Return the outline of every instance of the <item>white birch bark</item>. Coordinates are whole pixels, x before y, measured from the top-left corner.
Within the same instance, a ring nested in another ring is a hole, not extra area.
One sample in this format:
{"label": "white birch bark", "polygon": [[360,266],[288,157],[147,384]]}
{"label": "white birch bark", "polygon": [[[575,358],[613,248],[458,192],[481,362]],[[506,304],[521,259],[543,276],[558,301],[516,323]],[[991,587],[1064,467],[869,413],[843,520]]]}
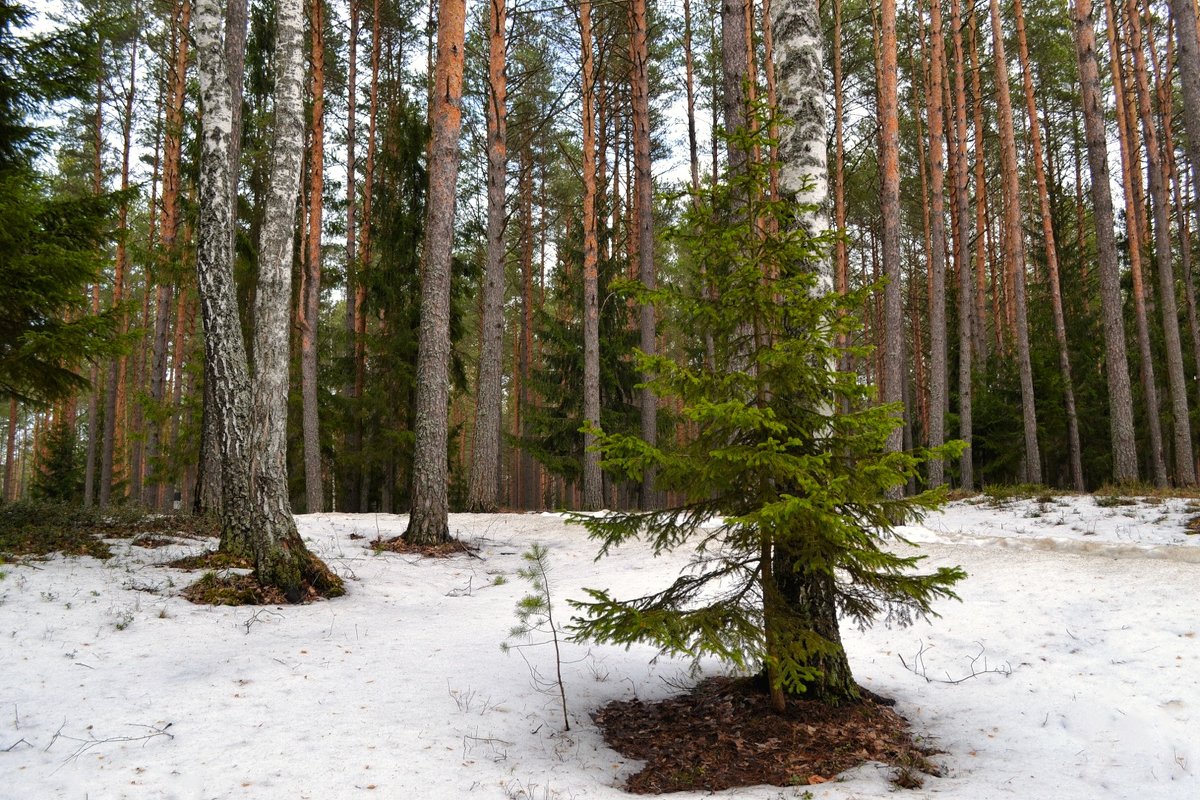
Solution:
{"label": "white birch bark", "polygon": [[219,0],[198,0],[192,20],[202,105],[198,227],[197,236],[197,280],[205,341],[206,385],[212,400],[207,421],[214,425],[220,458],[222,509],[222,550],[242,554],[249,553],[249,448],[249,386],[245,348],[238,317],[237,301],[232,272],[232,246],[233,214],[229,152],[233,123],[232,101],[223,38],[223,10]]}
{"label": "white birch bark", "polygon": [[[329,596],[342,593],[341,581],[307,551],[297,533],[288,502],[286,472],[287,319],[293,230],[303,132],[301,84],[303,77],[301,38],[303,19],[299,0],[279,0],[277,7],[276,143],[267,217],[260,246],[262,279],[259,286],[256,328],[256,382],[252,396],[232,274],[233,179],[228,147],[234,127],[231,90],[222,38],[221,11],[219,0],[198,0],[195,17],[195,35],[203,108],[197,272],[206,350],[206,375],[210,379],[222,458],[222,550],[253,556],[258,581],[279,588],[293,602],[306,598],[308,588]],[[299,122],[299,144],[292,144]],[[287,276],[280,289],[279,271]]]}
{"label": "white birch bark", "polygon": [[[782,195],[804,205],[797,213],[796,222],[812,236],[824,235],[829,229],[829,192],[827,138],[829,128],[826,110],[823,40],[817,3],[813,0],[783,0],[771,4],[779,110],[780,115],[790,123],[780,128],[780,188]],[[832,261],[825,256],[816,267],[820,277],[820,292],[825,293],[833,290]]]}
{"label": "white birch bark", "polygon": [[252,392],[253,441],[250,473],[256,511],[264,518],[256,531],[256,560],[277,549],[283,538],[295,533],[287,486],[287,398],[289,386],[289,334],[296,209],[304,145],[303,58],[304,15],[301,0],[276,0],[275,109],[270,183],[259,249],[259,276],[255,304],[254,351],[255,377]]}

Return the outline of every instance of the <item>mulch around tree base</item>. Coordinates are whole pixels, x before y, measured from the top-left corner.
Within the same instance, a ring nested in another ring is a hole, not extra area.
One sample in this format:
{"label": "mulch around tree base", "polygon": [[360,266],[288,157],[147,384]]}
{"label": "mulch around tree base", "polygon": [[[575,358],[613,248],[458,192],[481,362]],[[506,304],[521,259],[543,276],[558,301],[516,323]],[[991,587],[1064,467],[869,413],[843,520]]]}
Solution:
{"label": "mulch around tree base", "polygon": [[478,548],[453,538],[446,542],[433,545],[412,545],[399,536],[386,539],[375,539],[370,542],[371,548],[376,551],[386,551],[435,558],[448,558],[456,555],[463,554],[474,556]]}
{"label": "mulch around tree base", "polygon": [[834,708],[814,701],[792,700],[782,716],[771,709],[768,696],[750,679],[711,678],[698,685],[691,693],[654,703],[635,700],[613,702],[592,715],[610,747],[629,758],[647,761],[642,771],[630,777],[625,788],[632,793],[651,794],[680,791],[718,791],[734,787],[764,784],[783,786],[807,785],[826,782],[838,774],[869,760],[895,766],[894,782],[905,789],[920,786],[920,772],[938,774],[927,757],[932,753],[914,743],[906,720],[891,709],[871,700]]}

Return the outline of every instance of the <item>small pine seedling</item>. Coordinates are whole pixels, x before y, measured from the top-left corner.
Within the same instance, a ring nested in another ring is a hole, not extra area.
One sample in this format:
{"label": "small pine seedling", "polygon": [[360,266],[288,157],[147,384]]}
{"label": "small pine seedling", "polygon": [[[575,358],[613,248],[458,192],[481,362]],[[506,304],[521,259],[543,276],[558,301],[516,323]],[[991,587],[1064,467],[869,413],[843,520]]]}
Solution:
{"label": "small pine seedling", "polygon": [[[510,629],[508,640],[524,640],[516,645],[507,641],[501,644],[502,651],[508,653],[513,649],[552,644],[554,649],[556,676],[554,681],[546,681],[540,677],[540,673],[526,660],[536,684],[543,690],[552,691],[556,685],[561,703],[565,731],[570,730],[561,666],[562,662],[560,649],[558,628],[554,620],[549,581],[548,549],[536,543],[522,555],[527,565],[518,570],[518,576],[529,582],[532,590],[517,602],[515,612],[518,624]],[[536,633],[548,637],[539,641],[529,641]]]}

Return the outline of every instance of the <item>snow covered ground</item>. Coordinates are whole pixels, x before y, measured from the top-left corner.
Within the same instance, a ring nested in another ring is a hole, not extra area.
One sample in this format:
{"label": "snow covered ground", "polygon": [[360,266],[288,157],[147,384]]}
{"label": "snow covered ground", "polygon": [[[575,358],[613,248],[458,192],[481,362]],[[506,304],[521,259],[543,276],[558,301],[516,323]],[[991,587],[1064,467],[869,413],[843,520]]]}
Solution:
{"label": "snow covered ground", "polygon": [[[200,548],[196,543],[150,550],[119,541],[112,561],[64,557],[0,570],[0,798],[525,798],[535,800],[621,797],[620,782],[637,766],[606,748],[588,714],[613,698],[666,696],[687,680],[685,663],[653,658],[652,650],[567,645],[563,656],[572,730],[563,732],[556,697],[539,691],[522,656],[501,653],[517,601],[529,588],[516,575],[523,551],[536,541],[550,549],[554,598],[561,616],[583,586],[612,588],[619,596],[661,585],[680,569],[683,554],[653,560],[644,547],[627,547],[596,563],[594,544],[555,515],[452,516],[453,532],[482,546],[478,558],[426,559],[370,552],[369,539],[403,532],[404,516],[315,515],[299,518],[303,534],[348,581],[347,597],[302,607],[220,608],[194,606],[177,596],[191,576],[155,565]],[[917,732],[941,749],[945,774],[916,791],[895,793],[882,769],[868,764],[827,785],[789,788],[759,787],[720,793],[737,798],[921,798],[1087,800],[1098,798],[1200,798],[1200,541],[1183,527],[1200,509],[1181,499],[1102,507],[1091,496],[992,505],[961,500],[904,533],[922,544],[931,565],[961,564],[971,575],[941,618],[906,629],[845,630],[846,643],[859,682],[896,701]],[[553,670],[548,648],[524,651],[534,668]]]}

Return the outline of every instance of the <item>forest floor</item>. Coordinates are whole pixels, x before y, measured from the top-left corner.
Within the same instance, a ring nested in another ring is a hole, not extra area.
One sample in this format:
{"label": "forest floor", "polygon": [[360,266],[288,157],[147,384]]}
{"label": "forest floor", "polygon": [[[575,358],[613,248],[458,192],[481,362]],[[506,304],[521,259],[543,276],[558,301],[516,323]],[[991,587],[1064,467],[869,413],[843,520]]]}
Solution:
{"label": "forest floor", "polygon": [[[648,647],[618,648],[565,643],[562,665],[570,730],[565,730],[559,696],[546,682],[555,673],[552,649],[534,646],[503,653],[517,602],[530,588],[517,574],[534,542],[548,548],[553,606],[561,620],[585,587],[603,587],[624,598],[662,586],[686,564],[685,552],[654,559],[645,545],[624,546],[596,562],[596,544],[556,514],[451,515],[452,532],[476,551],[435,559],[371,546],[404,531],[404,516],[325,514],[297,518],[307,542],[347,580],[347,596],[303,606],[212,607],[190,604],[181,592],[201,575],[165,565],[215,546],[194,532],[105,539],[112,557],[50,556],[0,566],[0,798],[371,798],[574,800],[617,797],[670,776],[701,780],[730,759],[714,756],[723,740],[745,751],[784,737],[768,726],[745,735],[722,723],[750,700],[716,663],[704,662],[699,675]],[[970,575],[959,587],[960,601],[939,604],[940,619],[842,632],[858,683],[887,699],[908,723],[910,736],[941,776],[924,775],[921,788],[896,789],[897,769],[872,760],[834,775],[841,763],[796,760],[823,735],[815,717],[803,721],[816,738],[783,745],[772,758],[791,785],[691,791],[674,796],[842,800],[892,797],[1189,800],[1200,796],[1200,539],[1188,528],[1200,504],[1180,498],[1045,497],[1005,500],[981,497],[958,501],[902,533],[920,545],[930,567],[960,564]],[[621,716],[650,727],[633,744],[653,743],[654,714],[670,716],[672,705],[645,710],[662,700],[707,708],[709,723],[683,727],[702,747],[682,748],[679,765],[653,767],[609,748],[602,729]],[[837,731],[861,725],[868,743],[904,729],[877,720],[835,723]],[[700,683],[698,699],[683,694]]]}

